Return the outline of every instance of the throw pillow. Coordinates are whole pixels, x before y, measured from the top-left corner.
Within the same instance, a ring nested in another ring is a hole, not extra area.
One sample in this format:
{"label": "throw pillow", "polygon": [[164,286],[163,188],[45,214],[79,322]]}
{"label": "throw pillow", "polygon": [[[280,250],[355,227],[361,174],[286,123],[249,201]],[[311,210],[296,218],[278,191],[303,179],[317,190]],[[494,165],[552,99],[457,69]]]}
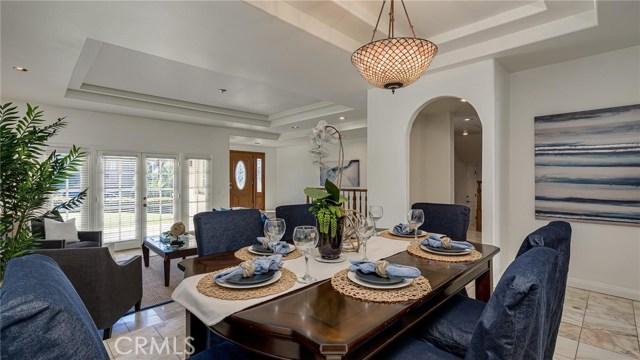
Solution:
{"label": "throw pillow", "polygon": [[[64,221],[61,215],[57,210],[53,210],[33,219],[31,223],[32,236],[36,239],[45,239],[44,219],[47,218],[55,220],[59,222],[63,222]],[[61,239],[56,239],[59,240]]]}
{"label": "throw pillow", "polygon": [[73,243],[79,241],[78,234],[75,223],[75,219],[71,219],[65,222],[60,222],[50,219],[46,218],[44,219],[45,229],[45,240],[66,240],[67,243]]}

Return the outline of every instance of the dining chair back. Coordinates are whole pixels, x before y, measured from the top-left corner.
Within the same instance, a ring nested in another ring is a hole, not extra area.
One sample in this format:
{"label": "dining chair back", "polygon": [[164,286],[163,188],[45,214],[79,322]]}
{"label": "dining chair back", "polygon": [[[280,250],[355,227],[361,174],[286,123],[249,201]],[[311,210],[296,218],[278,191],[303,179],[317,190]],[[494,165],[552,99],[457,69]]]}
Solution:
{"label": "dining chair back", "polygon": [[[517,258],[510,264],[498,283],[493,294],[483,310],[472,332],[466,352],[462,353],[453,352],[448,347],[443,347],[413,333],[403,336],[387,347],[377,359],[458,359],[475,360],[499,359],[522,360],[527,359],[552,360],[546,356],[545,346],[550,335],[547,331],[550,320],[549,310],[555,306],[553,293],[555,274],[558,270],[558,261],[559,253],[555,250],[544,247],[536,247]],[[456,316],[447,320],[452,323],[465,321],[467,314],[461,309],[456,311]],[[457,332],[451,332],[450,336],[456,337]],[[474,299],[467,299],[465,303],[470,303]]]}
{"label": "dining chair back", "polygon": [[277,218],[282,218],[285,220],[286,230],[282,239],[286,241],[291,242],[293,234],[294,228],[298,226],[307,225],[316,226],[316,217],[309,210],[314,204],[297,204],[295,205],[284,205],[276,207],[275,212]]}
{"label": "dining chair back", "polygon": [[527,236],[521,245],[516,257],[520,256],[532,249],[538,247],[547,247],[558,251],[558,270],[556,274],[555,287],[554,291],[555,297],[553,303],[557,304],[556,308],[552,309],[550,314],[551,320],[548,331],[550,335],[547,339],[546,354],[545,358],[552,358],[555,350],[555,346],[562,316],[563,306],[566,288],[570,258],[570,250],[572,230],[571,225],[564,221],[553,221],[548,224],[536,230]]}
{"label": "dining chair back", "polygon": [[444,234],[458,240],[467,240],[467,231],[469,226],[470,216],[470,208],[464,205],[454,204],[426,203],[421,202],[412,204],[412,209],[422,209],[424,213],[424,222],[419,228],[424,231]]}
{"label": "dining chair back", "polygon": [[236,210],[220,211],[198,213],[194,216],[195,234],[197,245],[198,256],[203,256],[232,250],[236,250],[256,243],[256,237],[263,235],[263,229],[260,213],[258,209],[240,209]]}

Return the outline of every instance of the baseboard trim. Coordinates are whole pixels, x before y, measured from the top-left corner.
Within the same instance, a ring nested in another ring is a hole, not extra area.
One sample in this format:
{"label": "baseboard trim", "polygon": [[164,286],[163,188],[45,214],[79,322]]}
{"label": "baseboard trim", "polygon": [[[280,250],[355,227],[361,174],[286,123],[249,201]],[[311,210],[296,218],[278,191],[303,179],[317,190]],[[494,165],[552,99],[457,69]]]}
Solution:
{"label": "baseboard trim", "polygon": [[569,277],[568,280],[568,286],[574,287],[587,290],[611,295],[625,298],[637,301],[640,301],[640,291],[596,282],[580,279],[573,278]]}

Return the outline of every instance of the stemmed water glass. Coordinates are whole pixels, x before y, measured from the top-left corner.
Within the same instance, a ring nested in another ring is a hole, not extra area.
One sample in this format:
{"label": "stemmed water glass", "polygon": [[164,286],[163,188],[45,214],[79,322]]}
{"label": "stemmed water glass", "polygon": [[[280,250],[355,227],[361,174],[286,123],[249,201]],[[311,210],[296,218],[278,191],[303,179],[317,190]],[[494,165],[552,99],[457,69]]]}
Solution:
{"label": "stemmed water glass", "polygon": [[281,218],[276,218],[272,219],[266,219],[264,226],[264,234],[267,238],[270,244],[270,246],[273,250],[275,254],[275,251],[277,242],[282,238],[285,232],[286,228],[285,220]]}
{"label": "stemmed water glass", "polygon": [[305,275],[297,279],[298,282],[306,284],[316,281],[317,279],[309,275],[309,270],[308,261],[309,255],[317,245],[319,237],[318,232],[315,226],[298,226],[294,228],[293,237],[293,241],[296,248],[305,256]]}
{"label": "stemmed water glass", "polygon": [[381,219],[382,219],[383,215],[383,207],[379,205],[370,205],[369,208],[369,216],[374,222],[374,228],[376,228],[375,235],[378,236],[379,234],[377,230],[376,222]]}
{"label": "stemmed water glass", "polygon": [[369,217],[363,217],[358,220],[356,230],[363,247],[363,256],[362,260],[368,261],[366,254],[366,246],[367,242],[371,236],[375,233],[375,224],[374,220]]}
{"label": "stemmed water glass", "polygon": [[418,229],[424,222],[424,213],[422,209],[412,209],[408,211],[407,216],[408,223],[410,227],[413,230],[414,234],[414,239],[417,244],[417,239]]}

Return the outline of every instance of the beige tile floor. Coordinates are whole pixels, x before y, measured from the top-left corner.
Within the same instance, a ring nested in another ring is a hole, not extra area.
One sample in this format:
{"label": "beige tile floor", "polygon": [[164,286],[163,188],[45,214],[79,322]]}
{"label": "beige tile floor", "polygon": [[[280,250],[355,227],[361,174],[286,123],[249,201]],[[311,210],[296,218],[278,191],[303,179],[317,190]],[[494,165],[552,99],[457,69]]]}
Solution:
{"label": "beige tile floor", "polygon": [[[638,336],[640,329],[640,302],[569,287],[566,296],[562,321],[559,333],[554,360],[579,359],[608,360],[640,359],[639,341]],[[180,359],[185,357],[185,313],[183,307],[175,303],[170,303],[158,307],[122,317],[113,328],[113,335],[111,339],[103,341],[112,359]],[[134,354],[135,341],[138,341],[138,354]]]}

